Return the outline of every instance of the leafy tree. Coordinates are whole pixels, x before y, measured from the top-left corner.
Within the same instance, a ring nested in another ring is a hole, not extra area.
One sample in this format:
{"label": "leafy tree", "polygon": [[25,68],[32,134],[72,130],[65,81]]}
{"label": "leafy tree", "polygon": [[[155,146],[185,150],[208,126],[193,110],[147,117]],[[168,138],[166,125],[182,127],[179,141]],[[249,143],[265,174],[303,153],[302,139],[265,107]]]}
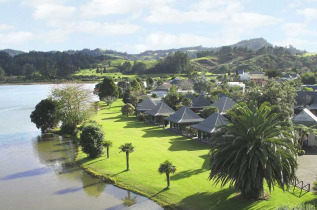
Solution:
{"label": "leafy tree", "polygon": [[53,128],[56,127],[59,121],[58,107],[58,103],[50,98],[48,98],[43,100],[36,105],[35,110],[31,113],[30,117],[32,122],[35,123],[37,128],[41,128],[41,131],[44,133]]}
{"label": "leafy tree", "polygon": [[201,114],[202,118],[206,118],[214,113],[219,112],[219,111],[218,107],[212,106],[210,107],[204,108]]}
{"label": "leafy tree", "polygon": [[211,90],[214,86],[212,83],[202,78],[195,80],[193,87],[194,91],[201,94],[204,93],[210,92]]}
{"label": "leafy tree", "polygon": [[170,89],[167,94],[163,99],[165,103],[174,109],[176,108],[176,107],[180,102],[180,96],[178,92],[177,93],[177,89],[176,86],[173,85]]}
{"label": "leafy tree", "polygon": [[107,96],[103,98],[103,101],[105,101],[106,105],[110,107],[108,108],[111,108],[112,103],[116,101],[118,99],[116,97],[112,96]]}
{"label": "leafy tree", "polygon": [[193,103],[191,99],[186,97],[184,99],[183,97],[182,104],[183,106],[187,106],[188,107],[192,106],[192,102]]}
{"label": "leafy tree", "polygon": [[161,174],[165,173],[166,174],[167,182],[167,186],[169,189],[170,183],[170,173],[175,173],[176,169],[176,166],[175,166],[170,162],[167,160],[165,162],[160,164],[158,171]]}
{"label": "leafy tree", "polygon": [[132,80],[130,84],[133,91],[138,91],[142,89],[140,83],[135,79],[133,80]]}
{"label": "leafy tree", "polygon": [[109,148],[112,147],[113,144],[112,141],[108,140],[106,140],[103,142],[103,146],[107,148],[107,158],[109,158]]}
{"label": "leafy tree", "polygon": [[132,143],[126,143],[122,145],[118,148],[122,151],[119,152],[124,152],[126,153],[126,157],[127,171],[131,170],[129,168],[129,154],[134,152],[135,150],[134,145],[133,147]]}
{"label": "leafy tree", "polygon": [[57,101],[60,107],[59,111],[59,115],[61,120],[63,124],[62,127],[65,128],[64,131],[68,131],[69,134],[72,134],[75,130],[77,125],[90,117],[93,113],[93,104],[91,103],[92,95],[91,91],[82,84],[65,84],[58,86],[54,87],[52,91],[52,98]]}
{"label": "leafy tree", "polygon": [[122,114],[127,116],[128,118],[128,116],[133,114],[135,109],[135,108],[132,104],[128,103],[126,104],[123,106],[122,106],[121,110]]}
{"label": "leafy tree", "polygon": [[99,99],[102,100],[106,97],[109,96],[111,96],[117,98],[119,97],[119,93],[117,85],[114,83],[113,78],[109,77],[105,77],[103,81],[99,87]]}
{"label": "leafy tree", "polygon": [[276,70],[268,70],[264,73],[270,78],[274,78],[277,77],[281,75],[280,71]]}
{"label": "leafy tree", "polygon": [[291,182],[295,177],[295,170],[297,166],[296,160],[297,156],[292,137],[290,128],[284,125],[279,119],[279,114],[274,112],[274,108],[269,107],[267,103],[263,103],[259,108],[257,102],[251,101],[249,107],[243,102],[230,112],[231,124],[222,128],[212,137],[211,156],[210,162],[211,166],[209,179],[214,181],[215,184],[221,183],[222,187],[228,183],[240,191],[242,196],[247,198],[258,199],[263,193],[264,178],[265,179],[270,191],[276,184],[283,189],[288,188]]}
{"label": "leafy tree", "polygon": [[99,125],[92,123],[85,125],[82,130],[82,132],[80,136],[80,146],[82,147],[82,151],[87,154],[88,154],[89,157],[95,158],[101,156],[103,152],[104,133],[102,129]]}
{"label": "leafy tree", "polygon": [[142,62],[135,61],[133,66],[132,69],[133,72],[138,74],[143,73],[147,70],[146,64]]}
{"label": "leafy tree", "polygon": [[120,68],[122,73],[128,74],[131,73],[132,69],[132,66],[130,62],[129,61],[125,61]]}
{"label": "leafy tree", "polygon": [[153,98],[157,98],[159,96],[155,93],[152,93],[151,97]]}
{"label": "leafy tree", "polygon": [[150,77],[149,76],[146,80],[148,89],[149,88],[152,88],[154,85],[154,80]]}
{"label": "leafy tree", "polygon": [[316,77],[313,73],[309,72],[305,72],[307,73],[303,73],[301,76],[301,79],[303,84],[316,84]]}

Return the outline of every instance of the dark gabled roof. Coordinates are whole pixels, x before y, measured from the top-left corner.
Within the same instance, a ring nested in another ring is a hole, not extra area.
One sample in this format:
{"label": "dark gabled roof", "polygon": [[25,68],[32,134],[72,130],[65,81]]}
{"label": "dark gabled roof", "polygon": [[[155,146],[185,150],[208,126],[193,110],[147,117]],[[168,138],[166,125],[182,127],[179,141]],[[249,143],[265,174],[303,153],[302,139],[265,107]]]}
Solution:
{"label": "dark gabled roof", "polygon": [[187,107],[184,106],[182,107],[172,115],[164,119],[175,123],[181,124],[182,123],[195,123],[203,121],[204,119],[199,116]]}
{"label": "dark gabled roof", "polygon": [[203,121],[198,124],[194,125],[191,126],[191,127],[204,132],[209,133],[213,133],[218,126],[225,125],[229,124],[229,123],[228,119],[224,117],[218,113],[214,113],[208,117]]}
{"label": "dark gabled roof", "polygon": [[305,108],[304,110],[297,115],[292,118],[292,120],[294,123],[295,124],[302,124],[308,126],[316,125],[317,123],[317,118],[312,112]]}
{"label": "dark gabled roof", "polygon": [[229,97],[224,93],[218,93],[217,97],[218,95],[218,98],[225,97]]}
{"label": "dark gabled roof", "polygon": [[317,103],[317,92],[301,91],[297,91],[297,94],[295,98],[295,107],[304,107],[312,105],[313,103]]}
{"label": "dark gabled roof", "polygon": [[193,94],[187,93],[189,94],[184,95],[184,98],[187,98],[191,99],[192,103],[193,102],[197,99],[196,98]]}
{"label": "dark gabled roof", "polygon": [[211,105],[217,107],[218,107],[219,111],[219,113],[224,114],[222,113],[226,113],[226,111],[228,111],[231,107],[235,105],[236,103],[231,100],[230,98],[226,97],[222,97],[216,101]]}
{"label": "dark gabled roof", "polygon": [[147,97],[141,102],[142,103],[137,104],[137,111],[147,111],[152,109],[156,106],[154,102],[153,102],[151,98]]}
{"label": "dark gabled roof", "polygon": [[165,83],[155,89],[155,91],[168,91],[171,87],[172,85],[168,83]]}
{"label": "dark gabled roof", "polygon": [[202,108],[211,106],[211,103],[202,95],[200,95],[193,103],[191,108]]}
{"label": "dark gabled roof", "polygon": [[152,116],[166,116],[174,114],[176,112],[173,109],[163,102],[158,103],[153,109],[152,109],[146,112],[146,114],[148,114]]}

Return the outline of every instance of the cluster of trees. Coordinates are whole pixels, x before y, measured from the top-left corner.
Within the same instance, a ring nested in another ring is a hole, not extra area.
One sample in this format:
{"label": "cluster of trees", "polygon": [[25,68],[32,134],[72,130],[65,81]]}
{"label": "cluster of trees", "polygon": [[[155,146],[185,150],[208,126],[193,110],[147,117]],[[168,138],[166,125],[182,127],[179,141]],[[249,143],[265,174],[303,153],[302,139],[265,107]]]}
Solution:
{"label": "cluster of trees", "polygon": [[20,54],[13,57],[5,52],[0,52],[0,65],[3,70],[7,76],[26,76],[32,78],[32,77],[41,76],[47,78],[66,77],[77,71],[81,69],[89,68],[94,65],[100,62],[101,60],[95,57],[80,53],[71,54],[63,52],[42,52],[30,51],[32,52]]}
{"label": "cluster of trees", "polygon": [[190,59],[187,53],[180,52],[176,52],[174,53],[169,53],[167,57],[159,60],[159,63],[155,65],[152,69],[149,70],[149,72],[154,73],[172,73],[176,74],[187,73],[191,71],[192,70],[190,62]]}
{"label": "cluster of trees", "polygon": [[124,74],[141,74],[146,73],[147,69],[148,69],[146,64],[144,62],[140,61],[134,61],[133,66],[130,61],[125,61],[120,67],[119,65],[120,72]]}
{"label": "cluster of trees", "polygon": [[31,113],[30,117],[32,122],[36,124],[37,128],[41,129],[43,133],[47,132],[52,129],[56,127],[60,122],[62,123],[61,128],[62,133],[73,134],[76,130],[78,125],[89,118],[93,112],[93,107],[91,101],[92,96],[90,91],[84,85],[80,84],[65,84],[63,85],[54,87],[51,92],[51,96],[48,98],[43,100],[36,105],[35,110]]}

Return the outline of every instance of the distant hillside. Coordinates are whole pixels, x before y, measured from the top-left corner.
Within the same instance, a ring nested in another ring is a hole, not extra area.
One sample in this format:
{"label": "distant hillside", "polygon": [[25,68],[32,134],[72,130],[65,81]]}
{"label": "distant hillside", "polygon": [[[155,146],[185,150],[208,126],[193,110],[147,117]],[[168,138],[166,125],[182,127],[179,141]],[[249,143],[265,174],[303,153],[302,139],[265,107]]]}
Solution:
{"label": "distant hillside", "polygon": [[0,52],[5,52],[9,54],[11,56],[15,56],[20,54],[25,53],[25,52],[17,50],[9,49],[2,49],[4,50],[0,50]]}
{"label": "distant hillside", "polygon": [[[131,60],[157,60],[161,58],[165,58],[169,53],[178,52],[176,51],[185,52],[188,54],[190,58],[196,58],[197,52],[206,51],[216,51],[221,49],[223,47],[211,47],[196,46],[192,47],[178,48],[173,49],[159,50],[148,50],[138,54],[129,54],[125,52],[120,52],[113,50],[104,50],[99,48],[92,50],[88,49],[78,50],[77,51],[71,50],[64,52],[72,54],[75,53],[81,53],[95,57],[100,56],[108,56],[116,58],[121,58]],[[253,38],[255,39],[243,40],[235,44],[229,45],[225,47],[237,47],[246,48],[251,50],[256,51],[264,47],[272,47],[273,45],[263,38]],[[303,51],[301,51],[294,48],[290,48],[295,52],[293,54],[299,53]]]}

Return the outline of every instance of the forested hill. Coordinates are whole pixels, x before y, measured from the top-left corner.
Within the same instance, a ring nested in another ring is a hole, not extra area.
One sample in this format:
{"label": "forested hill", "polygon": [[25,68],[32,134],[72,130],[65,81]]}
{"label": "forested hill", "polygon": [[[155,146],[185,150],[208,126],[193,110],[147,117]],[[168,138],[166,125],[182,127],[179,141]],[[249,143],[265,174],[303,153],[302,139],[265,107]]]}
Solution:
{"label": "forested hill", "polygon": [[[130,60],[157,60],[161,58],[166,58],[169,53],[182,52],[186,52],[190,58],[196,58],[196,53],[202,51],[217,51],[222,47],[211,47],[195,46],[193,47],[177,48],[173,49],[159,50],[148,50],[138,54],[129,54],[125,52],[120,52],[113,50],[103,50],[99,48],[92,50],[88,49],[78,50],[77,51],[71,50],[65,52],[70,54],[77,53],[81,53],[86,54],[92,56],[98,56],[105,55],[114,57],[118,57]],[[263,47],[274,46],[262,38],[254,38],[256,39],[243,40],[235,44],[229,45],[227,47],[238,47],[250,49],[255,51]]]}
{"label": "forested hill", "polygon": [[2,49],[4,50],[0,50],[0,52],[5,52],[9,54],[10,56],[14,56],[25,53],[25,52],[17,50],[9,49]]}

